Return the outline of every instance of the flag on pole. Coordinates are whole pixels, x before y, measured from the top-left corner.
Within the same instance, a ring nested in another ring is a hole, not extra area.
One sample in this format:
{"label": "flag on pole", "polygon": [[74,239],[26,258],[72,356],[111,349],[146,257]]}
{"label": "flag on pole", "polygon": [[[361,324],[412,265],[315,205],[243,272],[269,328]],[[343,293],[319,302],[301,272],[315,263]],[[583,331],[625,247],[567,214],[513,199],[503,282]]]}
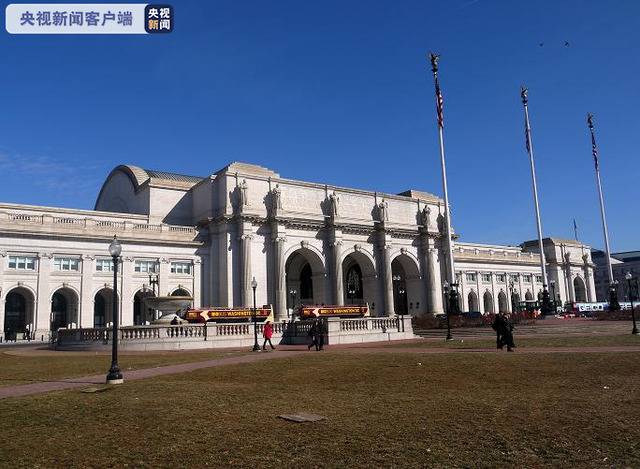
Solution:
{"label": "flag on pole", "polygon": [[438,124],[440,128],[444,128],[443,105],[443,98],[439,85],[437,78],[436,79],[436,94],[437,108],[437,112]]}
{"label": "flag on pole", "polygon": [[525,144],[527,152],[529,153],[531,152],[530,135],[529,130],[526,123],[526,119],[525,122]]}
{"label": "flag on pole", "polygon": [[573,220],[574,234],[576,242],[578,239],[578,231],[577,224],[575,218]]}
{"label": "flag on pole", "polygon": [[444,127],[443,106],[443,98],[441,90],[439,85],[438,72],[438,65],[439,55],[432,53],[431,52],[429,56],[432,67],[432,71],[434,75],[435,85],[435,89],[437,112],[437,116],[438,124],[441,129]]}
{"label": "flag on pole", "polygon": [[592,153],[594,159],[595,169],[598,170],[599,168],[598,150],[595,138],[593,122],[593,114],[588,114],[587,122],[591,133]]}

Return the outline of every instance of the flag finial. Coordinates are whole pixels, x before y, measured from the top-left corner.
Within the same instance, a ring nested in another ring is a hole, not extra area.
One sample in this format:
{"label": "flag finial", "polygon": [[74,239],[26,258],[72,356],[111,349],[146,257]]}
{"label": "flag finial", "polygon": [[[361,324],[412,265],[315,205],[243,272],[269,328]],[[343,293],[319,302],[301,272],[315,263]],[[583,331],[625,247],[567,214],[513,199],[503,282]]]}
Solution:
{"label": "flag finial", "polygon": [[528,103],[528,89],[523,85],[521,85],[521,93],[522,103],[526,106]]}
{"label": "flag finial", "polygon": [[437,75],[438,71],[438,62],[440,58],[440,55],[434,53],[430,53],[429,56],[430,61],[432,68],[432,72]]}

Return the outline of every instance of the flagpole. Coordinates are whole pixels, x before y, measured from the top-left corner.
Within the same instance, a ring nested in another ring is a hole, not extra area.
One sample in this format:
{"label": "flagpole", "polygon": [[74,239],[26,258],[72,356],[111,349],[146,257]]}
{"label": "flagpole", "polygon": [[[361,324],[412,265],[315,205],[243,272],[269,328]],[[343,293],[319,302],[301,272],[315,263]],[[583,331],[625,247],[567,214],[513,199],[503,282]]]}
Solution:
{"label": "flagpole", "polygon": [[[450,285],[448,299],[447,319],[450,313],[455,313],[459,311],[458,295],[452,244],[452,240],[447,178],[443,133],[443,100],[438,77],[438,65],[439,55],[431,53],[429,57],[434,78],[439,137],[439,144],[442,180],[444,200],[444,210],[446,247],[449,271],[447,278]],[[450,340],[450,331],[446,337]]]}
{"label": "flagpole", "polygon": [[521,96],[524,109],[525,121],[526,143],[527,150],[529,155],[534,203],[538,240],[540,255],[540,260],[543,282],[543,295],[541,308],[543,316],[551,313],[549,293],[547,288],[548,282],[546,267],[546,261],[543,246],[542,230],[539,206],[536,175],[535,169],[533,148],[531,136],[531,131],[528,110],[528,90],[523,86],[521,89]]}
{"label": "flagpole", "polygon": [[607,271],[609,283],[609,309],[615,311],[620,309],[619,302],[617,296],[616,285],[613,276],[610,253],[610,248],[604,201],[600,175],[598,153],[595,137],[595,132],[593,122],[593,115],[589,113],[587,116],[587,123],[591,134],[592,152],[594,159],[595,172],[600,206],[601,219],[604,238],[606,259],[607,263]]}

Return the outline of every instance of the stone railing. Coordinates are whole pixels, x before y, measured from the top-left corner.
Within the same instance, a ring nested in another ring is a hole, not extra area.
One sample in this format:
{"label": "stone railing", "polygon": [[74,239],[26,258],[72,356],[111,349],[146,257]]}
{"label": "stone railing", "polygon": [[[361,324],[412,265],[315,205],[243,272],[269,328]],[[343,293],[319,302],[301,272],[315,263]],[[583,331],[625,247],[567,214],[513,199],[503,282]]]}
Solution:
{"label": "stone railing", "polygon": [[151,237],[157,241],[168,240],[182,242],[192,242],[196,240],[199,231],[194,226],[182,226],[162,224],[156,224],[134,221],[114,219],[99,213],[87,216],[75,215],[57,215],[50,213],[39,213],[19,212],[0,209],[0,230],[12,232],[38,232],[54,234],[73,234],[103,236],[117,234],[122,237],[145,239]]}
{"label": "stone railing", "polygon": [[[211,322],[204,324],[129,326],[121,328],[118,335],[120,346],[123,350],[166,350],[220,348],[250,348],[254,342],[254,325],[250,322],[218,324]],[[327,345],[407,339],[413,337],[410,315],[405,317],[348,319],[332,318],[321,320],[321,328]],[[97,349],[110,347],[112,332],[111,328],[92,328],[88,329],[58,329],[54,347],[60,349]],[[273,323],[273,344],[306,344],[309,340],[308,332],[314,323],[311,319],[303,321]],[[256,324],[258,342],[262,343],[263,324]]]}

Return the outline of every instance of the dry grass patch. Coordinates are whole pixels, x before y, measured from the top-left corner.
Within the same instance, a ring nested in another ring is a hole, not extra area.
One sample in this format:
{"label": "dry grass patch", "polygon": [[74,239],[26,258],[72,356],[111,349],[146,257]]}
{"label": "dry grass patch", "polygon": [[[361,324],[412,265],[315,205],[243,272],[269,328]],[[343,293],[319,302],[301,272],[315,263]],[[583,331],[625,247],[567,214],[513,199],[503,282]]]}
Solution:
{"label": "dry grass patch", "polygon": [[[540,336],[534,337],[523,336],[519,337],[516,333],[515,342],[518,348],[526,349],[529,348],[535,348],[580,347],[632,346],[640,346],[640,336],[635,336],[631,334],[625,335],[566,336],[562,337],[555,336],[549,337]],[[460,339],[453,335],[454,340],[450,341],[445,341],[446,331],[442,335],[442,339],[436,339],[430,338],[422,340],[406,342],[399,342],[388,345],[389,347],[406,348],[426,347],[431,348],[470,349],[475,348],[496,348],[496,338],[468,338]]]}
{"label": "dry grass patch", "polygon": [[[43,353],[26,349],[16,349],[4,349],[0,353],[0,386],[16,385],[36,381],[46,381],[104,373],[106,377],[111,362],[111,355],[105,353],[75,352],[57,352]],[[151,352],[130,354],[126,353],[119,353],[119,365],[123,371],[214,359],[238,354],[243,352],[225,352],[208,350],[207,351]]]}
{"label": "dry grass patch", "polygon": [[[531,354],[405,354],[400,352],[359,354],[339,352],[314,353],[259,363],[222,367],[128,383],[104,393],[91,394],[69,391],[33,397],[0,401],[2,417],[0,461],[18,461],[24,465],[92,467],[120,466],[169,467],[379,467],[485,467],[508,466],[619,467],[640,465],[640,398],[637,391],[640,381],[640,353]],[[278,414],[303,411],[326,416],[326,421],[298,425],[277,418]]]}

